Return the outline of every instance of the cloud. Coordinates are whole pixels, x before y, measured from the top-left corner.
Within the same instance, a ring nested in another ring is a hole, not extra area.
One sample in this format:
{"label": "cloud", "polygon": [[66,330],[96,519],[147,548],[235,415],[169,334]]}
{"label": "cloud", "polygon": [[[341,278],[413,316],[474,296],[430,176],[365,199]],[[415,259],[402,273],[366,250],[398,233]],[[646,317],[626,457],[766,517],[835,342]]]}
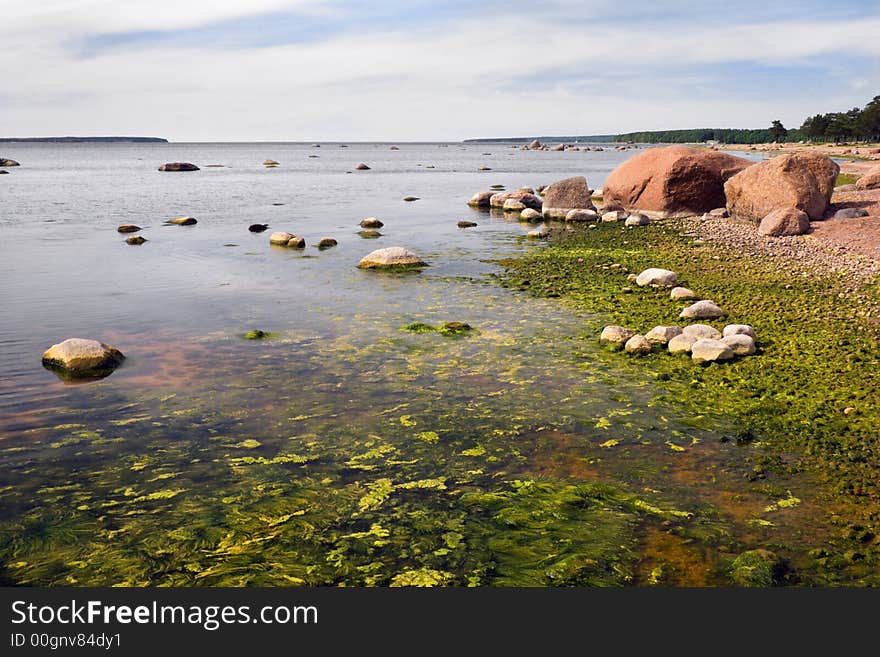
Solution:
{"label": "cloud", "polygon": [[[20,135],[59,133],[163,135],[176,140],[273,139],[296,140],[440,139],[533,134],[585,134],[678,127],[726,126],[753,127],[781,117],[787,125],[798,123],[808,113],[841,109],[867,101],[880,87],[880,15],[857,20],[779,20],[761,23],[729,23],[672,17],[661,29],[653,22],[598,21],[611,3],[584,3],[575,20],[565,20],[563,2],[537,14],[507,2],[507,12],[473,16],[471,6],[446,6],[442,12],[413,12],[413,4],[382,6],[382,20],[359,21],[363,9],[347,4],[275,0],[192,2],[149,12],[154,3],[126,2],[123,15],[86,20],[110,6],[108,1],[54,2],[12,17],[19,30],[0,25],[0,38],[41,32],[42,39],[8,51],[4,68],[16,74],[4,87],[9,100],[0,110],[4,130]],[[232,48],[210,39],[175,39],[180,30],[215,30],[219,20],[259,31],[260,20],[277,20],[278,11],[303,12],[328,28],[309,41],[296,34],[281,43],[250,38],[249,45]],[[166,38],[119,39],[84,56],[75,44],[105,33],[133,34],[158,29]],[[67,16],[73,26],[47,37],[46,29]],[[771,76],[783,76],[784,85],[766,84]],[[842,72],[834,64],[843,57],[850,66]],[[845,106],[826,106],[823,97]]]}

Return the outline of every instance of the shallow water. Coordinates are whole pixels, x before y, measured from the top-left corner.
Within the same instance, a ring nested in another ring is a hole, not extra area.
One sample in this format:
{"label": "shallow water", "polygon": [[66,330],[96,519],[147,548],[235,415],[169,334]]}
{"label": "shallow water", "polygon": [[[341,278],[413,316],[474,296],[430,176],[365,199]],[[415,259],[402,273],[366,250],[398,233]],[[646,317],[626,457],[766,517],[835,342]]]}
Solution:
{"label": "shallow water", "polygon": [[[523,238],[529,226],[467,208],[466,199],[493,184],[535,186],[582,173],[594,187],[631,152],[526,152],[500,145],[389,144],[240,144],[74,145],[14,144],[2,151],[23,163],[0,182],[0,368],[0,484],[2,581],[9,584],[238,585],[524,584],[528,585],[719,584],[721,556],[761,543],[762,520],[801,536],[799,517],[809,514],[809,500],[767,511],[767,499],[743,488],[741,448],[717,440],[728,428],[721,417],[709,423],[675,415],[651,380],[621,371],[595,344],[577,338],[596,318],[578,315],[554,300],[535,299],[493,284],[494,260],[542,246]],[[40,355],[49,345],[75,335],[116,344],[128,359],[106,380],[68,386],[40,365]],[[431,263],[423,272],[391,275],[355,269],[358,259],[374,248],[407,245]],[[251,222],[304,235],[308,245],[302,252],[269,246],[267,234],[248,233]],[[460,336],[405,331],[410,322],[439,323],[465,321],[476,329]],[[148,243],[129,247],[115,229],[119,223],[138,223]],[[383,220],[382,238],[363,240],[357,223],[368,215]],[[156,167],[167,161],[192,161],[203,167],[198,173],[159,173]],[[195,226],[165,226],[162,221],[185,214],[198,218]],[[337,238],[339,246],[321,252],[313,246],[323,235]],[[272,332],[266,341],[241,339],[252,328]],[[479,222],[475,229],[455,227],[464,218]],[[267,157],[281,162],[277,169],[260,166]]]}

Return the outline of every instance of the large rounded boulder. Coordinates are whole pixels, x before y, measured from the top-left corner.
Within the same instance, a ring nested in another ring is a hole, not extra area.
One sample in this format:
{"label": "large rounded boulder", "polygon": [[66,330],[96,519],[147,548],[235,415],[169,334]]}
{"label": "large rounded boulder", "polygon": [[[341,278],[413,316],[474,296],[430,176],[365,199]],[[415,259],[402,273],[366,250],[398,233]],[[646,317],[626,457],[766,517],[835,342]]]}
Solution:
{"label": "large rounded boulder", "polygon": [[576,209],[589,210],[595,210],[592,200],[592,194],[584,176],[575,176],[555,182],[545,188],[543,194],[542,214],[547,218],[565,220],[569,211]]}
{"label": "large rounded boulder", "polygon": [[867,190],[880,189],[880,166],[870,169],[855,182],[855,190]]}
{"label": "large rounded boulder", "polygon": [[96,340],[80,338],[70,338],[52,346],[42,354],[42,362],[44,366],[55,371],[61,378],[68,379],[82,378],[86,379],[103,377],[109,374],[122,363],[125,357],[117,348]]}
{"label": "large rounded boulder", "polygon": [[629,210],[637,210],[663,213],[668,215],[701,213],[725,205],[724,184],[728,179],[753,165],[752,161],[718,152],[682,146],[670,146],[647,149],[619,165],[608,177],[603,185],[603,200],[606,205],[615,204]]}
{"label": "large rounded boulder", "polygon": [[388,247],[373,251],[360,260],[357,266],[362,269],[389,269],[393,270],[414,269],[429,266],[420,257],[411,251],[402,247]]}
{"label": "large rounded boulder", "polygon": [[812,221],[822,218],[829,204],[840,167],[828,157],[817,153],[798,152],[778,156],[752,166],[731,177],[724,185],[727,207],[732,215],[758,220],[762,219],[775,210],[782,208],[793,208],[803,211]]}

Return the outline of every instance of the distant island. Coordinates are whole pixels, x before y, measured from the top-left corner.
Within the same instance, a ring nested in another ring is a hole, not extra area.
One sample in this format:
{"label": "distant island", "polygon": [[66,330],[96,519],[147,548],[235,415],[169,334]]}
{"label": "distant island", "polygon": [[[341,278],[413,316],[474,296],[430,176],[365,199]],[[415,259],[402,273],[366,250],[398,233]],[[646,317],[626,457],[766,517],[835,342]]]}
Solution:
{"label": "distant island", "polygon": [[610,143],[615,141],[616,135],[590,135],[588,136],[550,136],[528,137],[490,138],[476,138],[463,140],[463,143],[528,143],[537,138],[540,142],[579,142],[602,143]]}
{"label": "distant island", "polygon": [[107,137],[86,137],[65,136],[61,137],[34,137],[22,138],[0,137],[0,142],[39,142],[62,143],[80,143],[103,142],[155,143],[168,143],[168,139],[153,137],[109,136]]}

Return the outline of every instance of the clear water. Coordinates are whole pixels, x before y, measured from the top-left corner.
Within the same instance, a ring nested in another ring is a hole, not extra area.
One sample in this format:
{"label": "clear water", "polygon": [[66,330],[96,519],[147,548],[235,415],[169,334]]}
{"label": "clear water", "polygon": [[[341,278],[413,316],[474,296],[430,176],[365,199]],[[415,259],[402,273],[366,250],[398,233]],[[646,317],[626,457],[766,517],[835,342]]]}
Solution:
{"label": "clear water", "polygon": [[[528,225],[466,207],[468,197],[497,183],[512,189],[584,174],[593,188],[631,151],[530,152],[503,145],[419,144],[260,144],[13,144],[0,153],[23,163],[0,181],[0,575],[8,584],[176,585],[600,584],[645,583],[643,570],[663,557],[677,561],[678,583],[716,584],[717,542],[738,526],[737,541],[750,541],[749,516],[765,502],[739,490],[733,465],[740,457],[660,404],[654,383],[622,374],[594,344],[571,340],[598,319],[577,314],[556,301],[529,298],[492,283],[493,260],[543,246],[524,239]],[[41,366],[40,355],[51,344],[76,335],[117,345],[127,356],[124,366],[102,381],[69,386]],[[398,245],[413,249],[431,265],[422,272],[390,275],[354,267],[372,249]],[[409,322],[465,321],[477,330],[463,337],[404,331]],[[305,236],[306,250],[270,247],[267,235],[247,232],[253,222]],[[121,222],[142,225],[146,244],[129,247],[115,229]],[[378,240],[359,237],[359,220],[372,215],[385,223]],[[160,163],[194,161],[201,172],[158,173]],[[719,512],[719,494],[736,489],[740,503]],[[163,226],[164,220],[187,214],[199,220],[195,226]],[[338,239],[338,247],[320,252],[314,245],[324,235]],[[242,340],[251,328],[272,332],[268,341]],[[698,551],[685,546],[693,534],[707,542]],[[678,526],[684,543],[657,529]],[[460,219],[476,220],[477,228],[457,229]],[[276,169],[260,165],[268,157],[281,163]]]}

